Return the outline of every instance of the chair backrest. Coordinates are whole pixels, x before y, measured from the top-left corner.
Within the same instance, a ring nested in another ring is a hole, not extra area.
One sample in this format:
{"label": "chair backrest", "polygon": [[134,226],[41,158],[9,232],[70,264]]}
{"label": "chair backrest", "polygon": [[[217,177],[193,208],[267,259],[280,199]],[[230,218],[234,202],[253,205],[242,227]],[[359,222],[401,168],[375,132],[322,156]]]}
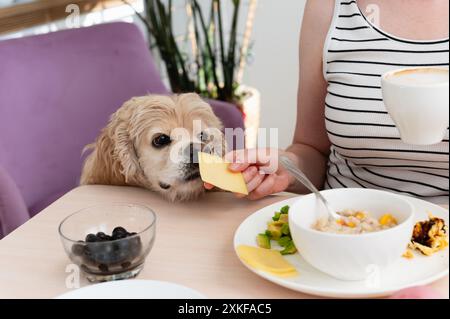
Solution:
{"label": "chair backrest", "polygon": [[24,202],[21,194],[14,182],[7,172],[0,166],[0,240],[5,235],[12,231],[23,223],[27,221],[29,218],[28,210]]}
{"label": "chair backrest", "polygon": [[85,28],[68,30],[42,35],[4,41],[0,42],[0,163],[17,185],[31,214],[42,208],[39,203],[55,194],[62,194],[77,185],[82,165],[81,151],[85,145],[93,141],[112,113],[131,97],[151,93],[164,94],[168,92],[161,80],[140,30],[135,25],[126,23],[112,23]]}

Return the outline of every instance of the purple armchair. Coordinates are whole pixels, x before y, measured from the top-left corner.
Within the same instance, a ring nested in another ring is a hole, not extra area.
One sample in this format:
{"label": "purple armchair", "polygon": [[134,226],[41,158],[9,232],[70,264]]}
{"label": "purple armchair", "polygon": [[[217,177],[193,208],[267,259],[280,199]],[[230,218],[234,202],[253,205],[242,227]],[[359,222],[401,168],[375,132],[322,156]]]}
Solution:
{"label": "purple armchair", "polygon": [[[85,145],[93,141],[112,113],[131,97],[150,93],[165,94],[169,93],[163,84],[141,33],[134,24],[120,23],[110,23],[87,28],[68,30],[42,35],[0,42],[0,238],[7,234],[78,184],[82,163],[81,151]],[[242,116],[236,107],[220,102],[211,102],[213,108],[226,127],[243,127]]]}

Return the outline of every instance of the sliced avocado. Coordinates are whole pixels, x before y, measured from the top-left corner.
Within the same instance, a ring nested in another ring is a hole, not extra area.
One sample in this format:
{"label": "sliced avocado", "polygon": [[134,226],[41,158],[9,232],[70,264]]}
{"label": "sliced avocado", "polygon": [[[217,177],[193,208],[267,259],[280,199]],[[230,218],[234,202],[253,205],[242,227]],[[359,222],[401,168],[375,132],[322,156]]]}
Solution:
{"label": "sliced avocado", "polygon": [[286,247],[291,241],[292,243],[292,238],[291,240],[290,236],[284,236],[282,237],[278,240],[278,244],[283,247]]}
{"label": "sliced avocado", "polygon": [[256,240],[257,240],[257,244],[260,248],[269,249],[271,248],[270,238],[265,234],[258,234]]}
{"label": "sliced avocado", "polygon": [[289,208],[289,205],[285,205],[287,206],[283,206],[280,210],[281,213],[284,214],[288,214],[290,206]]}
{"label": "sliced avocado", "polygon": [[282,233],[281,232],[281,226],[280,226],[272,223],[268,225],[268,229],[266,229],[270,232],[271,236],[272,239],[277,240],[281,237]]}
{"label": "sliced avocado", "polygon": [[281,213],[280,212],[276,212],[274,216],[272,218],[273,221],[278,221],[280,217]]}
{"label": "sliced avocado", "polygon": [[289,220],[288,214],[281,214],[278,220],[278,222],[288,223],[288,218]]}
{"label": "sliced avocado", "polygon": [[290,224],[286,223],[282,225],[281,228],[281,233],[284,235],[290,235],[290,232],[289,225]]}
{"label": "sliced avocado", "polygon": [[297,250],[292,240],[291,242],[286,245],[284,249],[285,250],[283,250],[279,252],[283,255],[286,255],[293,254],[297,252]]}
{"label": "sliced avocado", "polygon": [[268,225],[274,225],[280,227],[284,224],[285,224],[285,222],[278,220],[279,221],[269,222]]}

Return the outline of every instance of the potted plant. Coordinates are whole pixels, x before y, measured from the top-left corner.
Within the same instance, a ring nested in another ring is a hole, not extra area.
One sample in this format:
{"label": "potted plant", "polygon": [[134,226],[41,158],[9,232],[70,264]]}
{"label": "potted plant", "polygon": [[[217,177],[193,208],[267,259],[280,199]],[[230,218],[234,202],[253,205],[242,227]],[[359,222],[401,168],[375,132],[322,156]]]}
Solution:
{"label": "potted plant", "polygon": [[[180,37],[175,35],[173,14],[174,5],[172,0],[145,0],[144,14],[136,13],[147,29],[151,49],[156,51],[164,65],[171,88],[174,93],[195,92],[208,99],[214,99],[231,103],[242,110],[247,131],[246,144],[248,148],[256,145],[256,134],[259,124],[259,112],[260,104],[258,91],[253,88],[249,88],[241,84],[251,44],[250,40],[257,0],[249,0],[247,16],[244,33],[240,33],[238,29],[242,6],[242,0],[226,0],[232,8],[230,25],[229,30],[225,30],[223,0],[210,0],[207,5],[203,5],[197,0],[184,0],[182,6],[185,10],[185,29]],[[243,34],[242,40],[238,35]]]}

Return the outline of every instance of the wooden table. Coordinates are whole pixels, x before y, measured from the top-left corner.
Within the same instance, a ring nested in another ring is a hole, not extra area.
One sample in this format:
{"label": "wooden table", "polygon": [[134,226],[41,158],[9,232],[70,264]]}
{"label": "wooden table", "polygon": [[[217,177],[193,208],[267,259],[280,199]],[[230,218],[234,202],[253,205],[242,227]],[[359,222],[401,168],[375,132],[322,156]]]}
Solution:
{"label": "wooden table", "polygon": [[[77,210],[97,204],[116,202],[145,203],[156,211],[158,219],[156,241],[153,249],[148,257],[144,268],[138,278],[168,281],[191,287],[211,298],[308,298],[312,297],[273,284],[255,275],[244,267],[235,255],[232,243],[235,230],[246,217],[261,207],[294,196],[290,194],[275,195],[257,202],[236,199],[233,195],[226,193],[210,193],[198,201],[186,203],[169,203],[153,193],[137,188],[102,186],[85,186],[74,189],[15,231],[0,241],[0,298],[52,298],[69,290],[66,286],[66,268],[70,261],[63,250],[57,230],[58,225],[64,217]],[[449,293],[449,282],[448,277],[433,284],[446,298]],[[86,279],[81,279],[81,286],[87,285]]]}

